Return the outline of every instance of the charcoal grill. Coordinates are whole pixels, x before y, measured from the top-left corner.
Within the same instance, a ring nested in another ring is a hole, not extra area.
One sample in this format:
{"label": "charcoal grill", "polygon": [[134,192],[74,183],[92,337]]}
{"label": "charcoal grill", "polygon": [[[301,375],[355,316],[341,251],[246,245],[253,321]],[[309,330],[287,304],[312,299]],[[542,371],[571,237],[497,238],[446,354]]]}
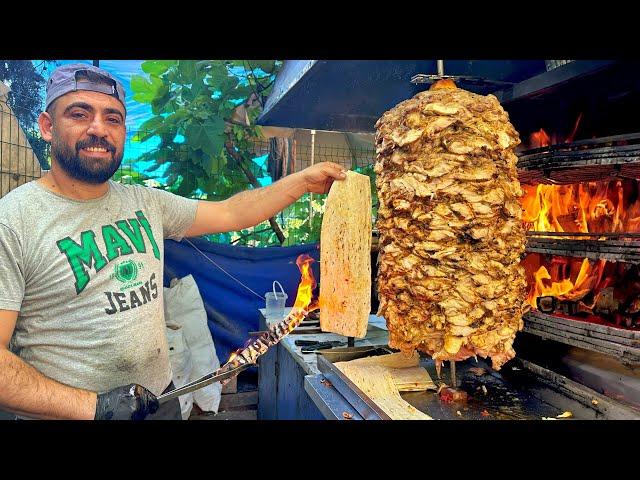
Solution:
{"label": "charcoal grill", "polygon": [[[640,178],[640,125],[635,118],[640,99],[640,84],[636,74],[640,69],[640,62],[584,61],[577,60],[495,93],[509,114],[514,127],[519,131],[525,148],[518,153],[518,173],[521,184],[566,185],[623,179],[637,182]],[[594,317],[580,316],[568,301],[554,301],[552,311],[541,311],[540,304],[524,315],[524,335],[516,339],[516,352],[524,351],[520,346],[536,337],[546,341],[535,345],[540,350],[549,342],[566,349],[606,356],[617,362],[632,375],[640,364],[640,330],[636,328],[621,328],[606,321],[591,321]],[[640,264],[640,231],[553,232],[527,231],[527,254],[542,254],[544,259],[551,260],[552,256]],[[575,124],[570,140],[549,145],[526,147],[528,136],[543,127],[565,135]],[[600,391],[606,391],[608,386],[599,380],[608,376],[604,369],[595,386]],[[524,366],[536,374],[542,372],[531,363]],[[545,376],[564,385],[565,381],[553,375]],[[575,121],[576,117],[583,119],[580,127]],[[511,361],[503,367],[509,369]]]}

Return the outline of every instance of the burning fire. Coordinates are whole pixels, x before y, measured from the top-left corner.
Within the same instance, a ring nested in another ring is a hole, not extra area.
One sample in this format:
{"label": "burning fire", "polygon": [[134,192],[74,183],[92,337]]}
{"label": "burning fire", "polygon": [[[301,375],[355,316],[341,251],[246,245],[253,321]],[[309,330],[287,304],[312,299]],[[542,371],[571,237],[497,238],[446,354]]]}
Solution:
{"label": "burning fire", "polygon": [[608,262],[604,260],[593,260],[568,257],[553,256],[551,262],[545,262],[543,254],[531,253],[522,263],[526,270],[530,289],[527,301],[534,308],[538,307],[536,300],[539,297],[552,297],[564,303],[564,307],[557,307],[553,313],[583,317],[583,320],[604,324],[614,323],[618,327],[640,328],[640,273],[637,265],[621,262]]}
{"label": "burning fire", "polygon": [[[604,182],[594,182],[566,185],[522,185],[526,195],[522,198],[523,218],[527,230],[550,232],[598,233],[607,232],[638,232],[640,228],[640,193],[637,182],[629,180],[613,180]],[[527,301],[536,308],[536,298],[543,296],[552,296],[561,300],[576,301],[603,288],[600,284],[607,262],[603,260],[595,262],[584,259],[568,259],[557,256],[549,267],[529,259],[534,258],[530,255],[523,263],[527,273],[530,289]]]}
{"label": "burning fire", "polygon": [[[525,193],[521,200],[523,208],[523,220],[527,230],[542,232],[591,233],[595,234],[592,239],[598,239],[597,233],[627,233],[640,231],[640,189],[637,181],[626,179],[617,179],[601,182],[589,182],[564,185],[521,185]],[[526,271],[529,288],[527,302],[536,309],[538,297],[552,297],[561,302],[574,303],[578,311],[592,314],[608,310],[602,306],[612,302],[612,288],[616,288],[618,310],[610,314],[618,325],[623,317],[627,323],[636,318],[636,312],[629,310],[629,302],[637,304],[640,312],[640,291],[636,289],[630,290],[618,281],[627,274],[617,272],[615,263],[605,261],[555,256],[545,264],[540,254],[530,254],[522,263]],[[556,135],[549,135],[542,129],[530,135],[530,148],[540,148],[551,144],[573,142],[582,117],[580,113],[571,133],[564,141]],[[625,282],[637,284],[633,279]]]}
{"label": "burning fire", "polygon": [[[523,208],[523,220],[527,230],[543,232],[592,233],[627,233],[640,231],[640,191],[637,180],[617,179],[600,182],[589,182],[566,185],[521,185],[525,193],[521,200]],[[522,263],[526,271],[529,287],[527,302],[533,307],[537,307],[536,299],[540,297],[553,297],[560,301],[575,302],[588,301],[580,304],[584,311],[590,311],[603,301],[602,292],[616,282],[615,271],[616,266],[604,260],[595,261],[587,259],[554,256],[550,263],[543,264],[542,255],[530,254]],[[554,134],[550,136],[542,129],[531,134],[529,138],[530,148],[537,148],[559,143],[571,143],[575,139],[582,117],[580,112],[569,136],[564,138]],[[638,292],[629,294],[634,299]]]}
{"label": "burning fire", "polygon": [[274,345],[297,327],[307,314],[319,308],[318,301],[313,299],[313,293],[316,283],[311,266],[314,259],[308,255],[304,254],[296,258],[296,263],[301,273],[301,278],[293,308],[289,315],[280,322],[271,326],[269,330],[256,338],[249,339],[242,348],[232,352],[227,362],[218,372],[246,363],[255,363],[258,357],[267,351],[270,346]]}
{"label": "burning fire", "polygon": [[316,286],[316,282],[311,267],[311,263],[315,260],[308,255],[304,254],[297,258],[296,263],[301,273],[301,279],[294,304],[294,308],[305,310],[307,314],[317,309],[318,307],[317,301],[312,302],[313,290]]}
{"label": "burning fire", "polygon": [[288,333],[295,329],[306,315],[319,308],[319,304],[317,299],[313,300],[313,291],[317,285],[310,265],[315,261],[310,255],[303,254],[297,258],[296,263],[301,273],[301,278],[291,315],[296,320],[289,323]]}
{"label": "burning fire", "polygon": [[566,185],[522,185],[525,194],[522,199],[523,217],[527,230],[550,232],[574,232],[589,233],[612,232],[638,232],[640,227],[640,193],[637,182],[629,180],[612,180],[603,182],[590,182]]}
{"label": "burning fire", "polygon": [[522,263],[526,271],[530,288],[527,299],[528,303],[535,308],[537,297],[551,296],[560,300],[577,301],[582,299],[599,288],[607,286],[602,283],[602,277],[607,261],[599,260],[593,262],[586,258],[582,260],[578,258],[554,256],[548,269],[542,262],[542,256],[535,254],[528,256]]}
{"label": "burning fire", "polygon": [[537,132],[532,133],[530,137],[530,148],[538,148],[550,145],[550,138],[542,128]]}
{"label": "burning fire", "polygon": [[555,134],[549,136],[543,128],[529,135],[529,148],[533,149],[561,143],[572,143],[576,136],[583,114],[581,111],[578,116],[574,125],[572,132],[565,138]]}

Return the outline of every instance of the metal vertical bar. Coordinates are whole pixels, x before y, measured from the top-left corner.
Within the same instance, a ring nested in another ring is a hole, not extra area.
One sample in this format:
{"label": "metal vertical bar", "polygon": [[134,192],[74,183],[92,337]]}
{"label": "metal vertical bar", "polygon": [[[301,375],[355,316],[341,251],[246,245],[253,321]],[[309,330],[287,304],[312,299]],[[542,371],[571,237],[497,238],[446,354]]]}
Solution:
{"label": "metal vertical bar", "polygon": [[450,367],[451,381],[452,387],[456,388],[457,387],[456,368],[456,363],[453,359],[450,362]]}
{"label": "metal vertical bar", "polygon": [[5,102],[2,100],[0,100],[0,199],[3,195],[3,184],[4,158],[3,154],[4,146],[3,132],[4,120],[5,111],[2,105]]}
{"label": "metal vertical bar", "polygon": [[13,149],[14,145],[13,140],[13,119],[12,110],[8,110],[10,111],[9,118],[9,166],[8,170],[9,172],[8,179],[9,177],[8,187],[8,191],[12,190],[11,182],[13,178],[13,173],[11,170],[12,159],[14,150]]}
{"label": "metal vertical bar", "polygon": [[436,60],[437,64],[437,74],[442,77],[443,75],[444,77],[444,61],[442,60]]}
{"label": "metal vertical bar", "polygon": [[[312,167],[315,162],[315,138],[316,130],[310,130],[311,135],[310,158],[310,163]],[[309,219],[310,235],[313,231],[313,193],[309,193]]]}
{"label": "metal vertical bar", "polygon": [[21,183],[23,184],[27,182],[27,154],[30,149],[29,150],[28,144],[30,147],[30,144],[26,135],[26,130],[24,130],[24,145],[22,145],[22,149],[24,154],[24,166],[21,172],[24,181]]}

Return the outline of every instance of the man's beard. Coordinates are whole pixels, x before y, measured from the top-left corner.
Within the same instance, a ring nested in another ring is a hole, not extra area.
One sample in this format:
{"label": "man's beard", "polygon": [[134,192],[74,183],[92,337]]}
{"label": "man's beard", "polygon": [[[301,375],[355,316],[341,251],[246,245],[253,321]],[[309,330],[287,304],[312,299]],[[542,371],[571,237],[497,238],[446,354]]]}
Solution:
{"label": "man's beard", "polygon": [[[91,135],[87,140],[77,142],[74,148],[65,143],[57,137],[54,137],[51,145],[52,155],[57,161],[61,168],[71,177],[82,182],[92,184],[100,184],[105,182],[110,179],[120,166],[123,156],[123,152],[116,153],[116,148],[105,140]],[[106,161],[103,159],[80,157],[82,148],[98,147],[107,149],[111,154],[111,161]]]}

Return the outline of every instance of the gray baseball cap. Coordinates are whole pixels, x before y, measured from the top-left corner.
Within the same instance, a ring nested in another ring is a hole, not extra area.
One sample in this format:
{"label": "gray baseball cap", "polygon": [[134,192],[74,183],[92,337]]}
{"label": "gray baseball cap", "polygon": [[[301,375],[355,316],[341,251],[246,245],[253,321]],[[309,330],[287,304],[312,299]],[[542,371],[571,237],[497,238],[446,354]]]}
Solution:
{"label": "gray baseball cap", "polygon": [[125,91],[121,83],[114,77],[104,70],[89,64],[81,64],[80,63],[60,66],[54,70],[47,83],[46,94],[46,100],[45,111],[53,101],[67,93],[82,90],[98,92],[113,96],[121,102],[126,112],[125,95]]}

